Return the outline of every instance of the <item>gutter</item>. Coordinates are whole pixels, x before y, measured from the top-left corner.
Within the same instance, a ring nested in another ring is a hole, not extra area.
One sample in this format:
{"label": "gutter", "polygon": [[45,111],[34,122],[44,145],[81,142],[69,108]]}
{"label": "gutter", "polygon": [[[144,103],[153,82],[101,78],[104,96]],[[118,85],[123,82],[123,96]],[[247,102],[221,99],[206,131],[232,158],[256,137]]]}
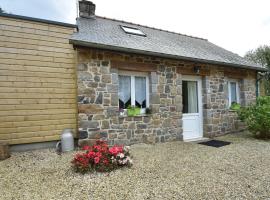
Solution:
{"label": "gutter", "polygon": [[162,53],[149,51],[134,49],[130,48],[120,47],[112,45],[108,45],[97,43],[87,42],[79,40],[70,39],[68,43],[79,46],[96,48],[99,49],[110,50],[123,52],[128,53],[132,53],[146,55],[155,56],[164,58],[179,59],[189,61],[198,62],[208,64],[224,65],[227,66],[236,67],[246,69],[250,69],[258,71],[265,72],[267,71],[267,69],[256,67],[249,66],[231,63],[222,62],[218,61],[202,59],[197,58],[187,57],[169,54]]}

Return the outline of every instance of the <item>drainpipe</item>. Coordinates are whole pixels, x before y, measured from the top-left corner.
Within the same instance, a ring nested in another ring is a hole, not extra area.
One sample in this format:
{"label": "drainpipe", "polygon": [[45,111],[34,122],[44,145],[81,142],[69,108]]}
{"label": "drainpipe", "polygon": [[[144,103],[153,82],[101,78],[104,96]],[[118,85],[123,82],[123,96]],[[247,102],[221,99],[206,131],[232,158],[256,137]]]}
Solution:
{"label": "drainpipe", "polygon": [[256,97],[260,96],[259,95],[259,82],[262,78],[263,77],[259,77],[259,73],[260,72],[256,71]]}
{"label": "drainpipe", "polygon": [[258,71],[256,71],[256,97],[260,96],[259,95],[259,81],[263,79],[264,77],[269,76],[270,77],[268,74],[270,73],[268,72],[262,73]]}

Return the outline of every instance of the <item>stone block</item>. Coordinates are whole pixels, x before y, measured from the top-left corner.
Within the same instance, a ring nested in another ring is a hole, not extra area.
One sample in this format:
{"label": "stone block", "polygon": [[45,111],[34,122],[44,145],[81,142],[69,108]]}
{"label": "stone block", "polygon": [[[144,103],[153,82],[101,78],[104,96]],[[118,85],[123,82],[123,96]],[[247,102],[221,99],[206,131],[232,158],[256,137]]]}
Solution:
{"label": "stone block", "polygon": [[160,98],[159,94],[152,93],[151,95],[150,93],[150,104],[160,104]]}
{"label": "stone block", "polygon": [[109,61],[102,61],[101,64],[103,66],[109,66]]}
{"label": "stone block", "polygon": [[105,74],[109,74],[110,72],[109,67],[105,67],[104,66],[100,67],[100,73]]}
{"label": "stone block", "polygon": [[157,84],[158,82],[158,76],[156,72],[151,72],[150,77],[151,83],[153,84]]}
{"label": "stone block", "polygon": [[165,93],[170,93],[171,89],[170,91],[170,87],[171,86],[167,85],[165,87]]}
{"label": "stone block", "polygon": [[99,122],[97,121],[89,121],[81,120],[79,124],[79,128],[85,129],[90,128],[99,128]]}
{"label": "stone block", "polygon": [[79,133],[79,139],[84,139],[88,138],[88,132],[85,130],[80,130]]}
{"label": "stone block", "polygon": [[117,93],[118,91],[118,85],[116,84],[108,84],[107,87],[107,91],[111,93]]}
{"label": "stone block", "polygon": [[95,83],[96,82],[100,82],[100,78],[97,74],[94,78]]}
{"label": "stone block", "polygon": [[171,125],[171,119],[165,119],[164,121],[163,119],[162,127],[170,127]]}
{"label": "stone block", "polygon": [[95,101],[95,104],[102,104],[103,102],[103,93],[101,92],[99,92],[97,97]]}
{"label": "stone block", "polygon": [[118,94],[116,93],[112,93],[111,96],[111,106],[118,106],[119,101]]}
{"label": "stone block", "polygon": [[102,75],[102,80],[101,78],[102,83],[111,83],[111,75]]}
{"label": "stone block", "polygon": [[147,124],[137,124],[137,129],[147,129]]}
{"label": "stone block", "polygon": [[155,144],[156,138],[154,135],[148,135],[144,134],[142,137],[143,142],[147,144]]}
{"label": "stone block", "polygon": [[104,129],[109,129],[110,125],[109,121],[108,120],[104,120],[103,122],[102,120],[102,124],[101,128]]}
{"label": "stone block", "polygon": [[128,130],[126,131],[127,139],[131,139],[133,135],[132,132],[132,130]]}
{"label": "stone block", "polygon": [[118,116],[118,107],[110,107],[108,108],[107,109],[107,117]]}
{"label": "stone block", "polygon": [[156,105],[152,104],[151,107],[152,113],[154,114],[155,113],[159,113],[160,105],[158,104],[154,104]]}
{"label": "stone block", "polygon": [[108,137],[108,133],[104,131],[100,130],[101,131],[89,131],[88,134],[88,138],[91,139],[100,139],[107,138]]}
{"label": "stone block", "polygon": [[78,146],[82,148],[85,146],[90,146],[94,145],[97,141],[97,139],[79,139],[78,142]]}
{"label": "stone block", "polygon": [[145,116],[147,117],[143,117],[143,122],[145,123],[149,123],[151,119],[149,116]]}
{"label": "stone block", "polygon": [[[97,88],[98,87],[98,83],[97,82],[89,81],[91,82],[87,82],[87,87],[93,88]],[[94,91],[93,89],[92,91]]]}
{"label": "stone block", "polygon": [[94,115],[92,118],[92,120],[101,120],[105,119],[105,115],[103,114],[96,114],[98,115]]}
{"label": "stone block", "polygon": [[90,73],[86,72],[80,72],[79,70],[78,75],[78,80],[83,81],[91,81],[93,77],[92,76]]}
{"label": "stone block", "polygon": [[80,71],[87,71],[88,67],[87,64],[82,63],[77,65],[77,70]]}
{"label": "stone block", "polygon": [[135,124],[136,126],[135,122],[130,122],[128,126],[128,129],[135,129],[136,128]]}
{"label": "stone block", "polygon": [[162,137],[161,135],[160,140],[163,144],[165,141],[165,137],[163,136]]}
{"label": "stone block", "polygon": [[79,113],[92,114],[101,114],[103,113],[103,109],[100,105],[86,104],[78,104],[78,111]]}
{"label": "stone block", "polygon": [[114,142],[115,145],[129,145],[130,143],[128,139],[115,139]]}
{"label": "stone block", "polygon": [[114,73],[112,75],[112,84],[118,84],[118,74]]}

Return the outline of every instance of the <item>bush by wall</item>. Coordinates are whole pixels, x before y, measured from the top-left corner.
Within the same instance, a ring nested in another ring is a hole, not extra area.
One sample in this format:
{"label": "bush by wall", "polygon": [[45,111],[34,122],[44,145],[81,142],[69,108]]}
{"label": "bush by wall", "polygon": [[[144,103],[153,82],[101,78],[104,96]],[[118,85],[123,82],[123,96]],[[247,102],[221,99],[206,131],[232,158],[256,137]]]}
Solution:
{"label": "bush by wall", "polygon": [[238,112],[240,119],[246,122],[248,129],[251,133],[253,133],[256,138],[266,139],[270,139],[270,96],[266,96],[264,97],[258,97],[256,101],[256,104],[249,106],[250,107],[241,108]]}

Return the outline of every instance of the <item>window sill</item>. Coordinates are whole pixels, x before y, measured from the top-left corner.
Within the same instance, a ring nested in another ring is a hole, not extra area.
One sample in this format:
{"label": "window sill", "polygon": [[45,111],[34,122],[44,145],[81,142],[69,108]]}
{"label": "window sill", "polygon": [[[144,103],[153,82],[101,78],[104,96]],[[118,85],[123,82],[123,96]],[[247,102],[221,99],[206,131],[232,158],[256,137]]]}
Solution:
{"label": "window sill", "polygon": [[144,117],[148,117],[152,115],[150,114],[141,114],[139,115],[131,116],[125,115],[123,116],[119,115],[119,118],[127,118],[131,117],[135,118]]}

